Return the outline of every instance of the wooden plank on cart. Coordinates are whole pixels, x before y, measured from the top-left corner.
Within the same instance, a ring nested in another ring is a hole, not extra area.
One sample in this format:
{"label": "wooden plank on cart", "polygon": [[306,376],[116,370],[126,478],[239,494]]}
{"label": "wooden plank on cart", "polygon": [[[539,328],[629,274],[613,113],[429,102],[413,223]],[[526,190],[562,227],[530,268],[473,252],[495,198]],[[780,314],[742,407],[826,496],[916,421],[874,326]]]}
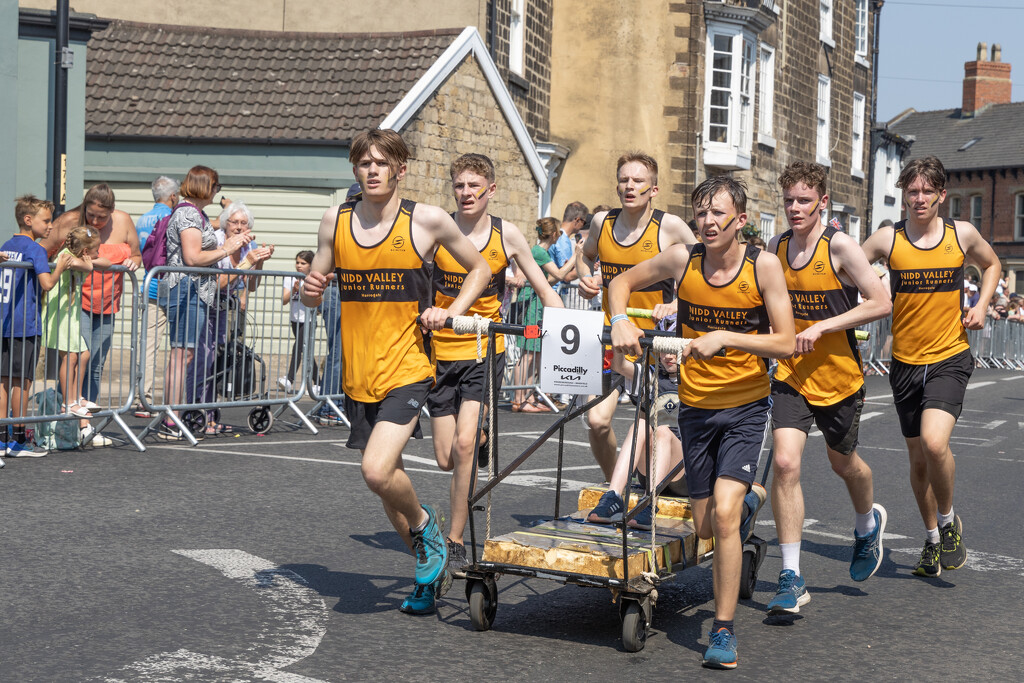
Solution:
{"label": "wooden plank on cart", "polygon": [[[663,495],[658,497],[658,505],[659,517],[663,516],[682,519],[692,519],[692,514],[689,499],[685,498]],[[588,512],[597,506],[601,496],[609,490],[606,484],[584,487],[578,497],[578,510]],[[637,503],[639,498],[636,492],[631,492],[628,508],[632,509]]]}
{"label": "wooden plank on cart", "polygon": [[623,578],[627,561],[630,576],[636,576],[656,565],[659,570],[670,569],[681,564],[685,552],[687,566],[696,563],[696,553],[700,548],[691,522],[687,520],[658,517],[657,548],[652,559],[649,533],[636,530],[629,531],[626,558],[622,553],[621,530],[613,526],[585,523],[582,511],[569,517],[541,523],[528,529],[519,530],[486,541],[483,556],[483,561],[544,570],[551,570],[605,578]]}

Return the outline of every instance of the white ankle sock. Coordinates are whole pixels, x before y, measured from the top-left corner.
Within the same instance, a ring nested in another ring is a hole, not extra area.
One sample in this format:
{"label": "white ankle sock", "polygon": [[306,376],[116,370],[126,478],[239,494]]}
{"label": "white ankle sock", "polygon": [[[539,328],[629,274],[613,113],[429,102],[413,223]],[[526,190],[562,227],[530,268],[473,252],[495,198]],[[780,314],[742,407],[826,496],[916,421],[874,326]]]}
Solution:
{"label": "white ankle sock", "polygon": [[938,527],[941,528],[953,522],[954,520],[954,511],[952,506],[947,514],[937,513],[938,523]]}
{"label": "white ankle sock", "polygon": [[865,514],[856,513],[855,532],[857,536],[862,538],[870,534],[875,530],[876,526],[874,511],[873,509]]}
{"label": "white ankle sock", "polygon": [[783,570],[792,570],[795,574],[800,575],[800,568],[799,564],[801,541],[791,543],[781,543],[779,547],[782,555],[783,565]]}
{"label": "white ankle sock", "polygon": [[422,522],[415,527],[410,527],[410,532],[415,533],[422,532],[426,527],[430,519],[428,514],[424,510],[424,518]]}
{"label": "white ankle sock", "polygon": [[930,543],[939,543],[940,539],[939,529],[937,528],[926,530],[927,541]]}

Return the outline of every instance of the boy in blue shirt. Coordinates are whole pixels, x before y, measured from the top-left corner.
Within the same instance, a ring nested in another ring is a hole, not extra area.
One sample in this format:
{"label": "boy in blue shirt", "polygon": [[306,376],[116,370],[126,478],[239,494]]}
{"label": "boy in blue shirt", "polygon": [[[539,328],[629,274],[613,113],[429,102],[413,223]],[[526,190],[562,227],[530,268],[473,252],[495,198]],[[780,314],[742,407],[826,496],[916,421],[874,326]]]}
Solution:
{"label": "boy in blue shirt", "polygon": [[[47,236],[51,228],[53,203],[26,194],[16,200],[15,216],[20,231],[0,247],[8,260],[29,263],[33,269],[5,268],[0,272],[0,308],[2,312],[2,363],[0,367],[0,417],[8,417],[8,408],[15,419],[25,414],[28,395],[39,354],[41,302],[40,289],[46,293],[55,286],[62,272],[67,266],[67,258],[59,259],[53,272],[49,268],[46,250],[34,241]],[[33,446],[27,442],[24,424],[14,424],[10,436],[4,426],[1,433],[5,452],[9,457],[42,457],[45,451],[34,451]]]}

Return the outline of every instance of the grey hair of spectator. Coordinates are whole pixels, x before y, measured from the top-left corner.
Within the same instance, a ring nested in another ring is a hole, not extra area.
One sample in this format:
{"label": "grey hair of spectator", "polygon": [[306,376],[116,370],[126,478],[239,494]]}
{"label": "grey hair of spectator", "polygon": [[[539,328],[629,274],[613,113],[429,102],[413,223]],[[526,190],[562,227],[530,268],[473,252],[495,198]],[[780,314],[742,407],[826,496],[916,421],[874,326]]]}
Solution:
{"label": "grey hair of spectator", "polygon": [[221,231],[225,229],[228,221],[235,213],[242,212],[246,217],[250,231],[254,226],[254,217],[250,209],[241,201],[233,201],[223,210],[219,216],[219,223]]}
{"label": "grey hair of spectator", "polygon": [[566,206],[566,207],[563,213],[562,223],[568,223],[578,219],[583,219],[585,220],[589,212],[585,204],[578,201],[574,201]]}
{"label": "grey hair of spectator", "polygon": [[159,202],[164,201],[179,191],[180,183],[173,179],[166,176],[160,176],[152,183],[151,188],[154,201]]}

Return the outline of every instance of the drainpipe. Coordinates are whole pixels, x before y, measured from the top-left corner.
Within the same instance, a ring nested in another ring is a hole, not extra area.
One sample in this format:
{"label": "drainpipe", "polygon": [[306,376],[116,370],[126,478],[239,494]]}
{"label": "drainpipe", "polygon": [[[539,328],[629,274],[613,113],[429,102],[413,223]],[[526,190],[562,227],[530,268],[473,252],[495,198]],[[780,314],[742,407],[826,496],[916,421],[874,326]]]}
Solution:
{"label": "drainpipe", "polygon": [[54,214],[55,218],[64,212],[67,199],[66,173],[67,169],[67,143],[68,71],[72,66],[72,53],[68,46],[69,28],[69,0],[58,0],[56,4],[56,33],[54,57],[54,115],[53,154],[51,162],[51,174],[50,191],[55,208]]}

